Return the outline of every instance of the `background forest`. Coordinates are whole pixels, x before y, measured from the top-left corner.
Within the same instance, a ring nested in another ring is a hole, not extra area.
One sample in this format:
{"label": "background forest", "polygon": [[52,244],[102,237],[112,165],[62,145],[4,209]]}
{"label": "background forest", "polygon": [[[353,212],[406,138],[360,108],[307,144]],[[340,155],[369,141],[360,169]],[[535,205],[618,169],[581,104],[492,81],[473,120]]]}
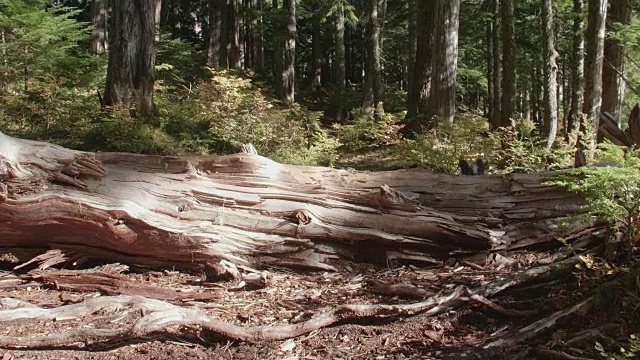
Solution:
{"label": "background forest", "polygon": [[[380,293],[396,301],[401,290],[389,291],[368,278],[403,283],[411,272],[422,288],[416,295],[444,314],[442,325],[461,315],[458,327],[478,333],[457,333],[473,354],[480,343],[518,328],[507,345],[542,339],[550,328],[567,323],[573,327],[549,335],[549,348],[534,349],[544,358],[636,358],[640,350],[638,326],[640,215],[640,35],[639,0],[135,0],[0,0],[0,153],[0,241],[29,247],[25,265],[2,265],[16,273],[24,266],[64,264],[76,268],[76,254],[97,254],[118,263],[143,261],[154,266],[193,265],[203,278],[188,283],[200,292],[204,280],[234,279],[244,284],[219,290],[228,298],[206,298],[241,309],[227,312],[229,324],[254,324],[255,308],[234,292],[247,284],[237,271],[224,267],[239,258],[251,266],[300,268],[300,283],[314,292],[324,285],[329,300],[316,295],[290,298],[314,307],[322,302],[337,315],[320,327],[345,323],[344,310],[357,312],[351,319],[396,314],[394,308],[378,307]],[[431,354],[433,341],[447,350],[450,338],[443,329],[400,322],[393,331],[352,331],[379,343],[362,346],[364,355],[388,347],[386,333],[400,335],[398,350],[408,354]],[[272,341],[300,337],[298,321],[311,313],[303,306],[281,307],[280,296],[292,288],[288,270],[273,287],[262,272],[243,265],[264,292],[247,291],[258,303],[286,310],[280,319],[268,313],[270,324],[285,319],[294,331],[287,336],[272,331]],[[252,148],[265,157],[242,155],[208,159],[193,167],[190,161],[99,152],[187,155],[229,154]],[[455,307],[473,300],[504,317],[487,327],[480,311],[454,311]],[[309,348],[351,346],[348,335],[317,337]],[[375,312],[335,306],[363,293]],[[229,337],[231,341],[265,340],[262,325]],[[375,170],[428,168],[378,172],[273,165],[269,158],[282,163]],[[80,154],[3,135],[40,140],[97,154]],[[466,161],[499,176],[452,176],[441,173],[473,175]],[[485,299],[511,287],[516,289],[497,305]],[[140,337],[133,329],[117,333],[116,340]],[[541,308],[550,316],[531,322],[529,317]],[[491,341],[497,354],[508,347],[500,340]],[[14,348],[24,347],[22,336],[9,339]],[[335,281],[345,281],[347,291],[334,292]],[[33,348],[53,348],[35,337]],[[33,256],[36,245],[46,249],[45,257]],[[557,344],[584,357],[555,351]],[[420,266],[440,267],[427,277]],[[379,287],[373,298],[359,289]],[[155,272],[162,288],[166,272]],[[139,290],[139,281],[120,288]],[[329,262],[344,257],[342,269]],[[35,276],[23,287],[30,293]],[[21,164],[41,172],[20,171]],[[65,284],[51,277],[56,290]],[[72,341],[85,346],[95,339]],[[592,304],[599,312],[585,316]]]}
{"label": "background forest", "polygon": [[466,1],[306,0],[297,1],[231,0],[188,1],[178,0],[149,0],[134,4],[119,0],[69,1],[0,0],[0,116],[3,130],[17,136],[45,140],[84,150],[177,154],[235,153],[243,143],[252,142],[260,153],[281,162],[378,168],[421,166],[449,172],[456,172],[458,159],[483,155],[494,171],[531,171],[570,166],[575,142],[589,143],[601,108],[624,122],[637,99],[640,55],[635,1],[470,0]]}

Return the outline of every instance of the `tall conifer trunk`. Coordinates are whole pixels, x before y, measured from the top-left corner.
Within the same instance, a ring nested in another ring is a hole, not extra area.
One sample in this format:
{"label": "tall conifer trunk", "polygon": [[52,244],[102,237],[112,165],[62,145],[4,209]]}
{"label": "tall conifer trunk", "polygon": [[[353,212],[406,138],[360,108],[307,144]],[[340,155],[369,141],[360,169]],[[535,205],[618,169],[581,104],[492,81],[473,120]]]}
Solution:
{"label": "tall conifer trunk", "polygon": [[558,85],[557,78],[558,74],[557,59],[558,55],[555,49],[555,37],[553,27],[553,5],[552,0],[541,0],[542,10],[542,34],[544,66],[544,81],[545,81],[543,98],[544,110],[543,132],[547,140],[547,147],[550,148],[553,144],[556,138],[558,123],[558,94],[557,89]]}
{"label": "tall conifer trunk", "polygon": [[511,124],[511,119],[514,113],[515,105],[516,79],[516,55],[514,21],[514,13],[513,0],[503,0],[500,8],[502,31],[503,36],[502,39],[503,50],[502,55],[502,64],[503,68],[502,75],[502,80],[501,109],[500,113],[502,126],[507,126]]}
{"label": "tall conifer trunk", "polygon": [[632,5],[630,0],[611,0],[611,3],[606,24],[606,29],[610,34],[605,38],[604,49],[604,59],[602,79],[603,83],[602,96],[602,111],[606,111],[613,115],[619,123],[625,96],[626,88],[626,84],[623,79],[626,69],[626,58],[627,50],[626,45],[614,37],[612,33],[616,30],[614,24],[619,24],[626,25],[630,23]]}
{"label": "tall conifer trunk", "polygon": [[432,62],[432,88],[430,92],[428,115],[429,121],[435,117],[444,120],[445,122],[452,123],[454,118],[456,107],[456,85],[458,42],[459,16],[460,10],[460,0],[437,0],[434,21],[433,47]]}
{"label": "tall conifer trunk", "polygon": [[568,119],[568,138],[571,142],[575,142],[577,138],[577,132],[580,128],[581,117],[584,100],[584,7],[584,0],[573,0],[573,21],[572,34],[573,32],[572,45],[573,49],[571,59],[571,97],[569,114]]}
{"label": "tall conifer trunk", "polygon": [[585,96],[583,110],[588,119],[593,131],[597,131],[599,122],[599,115],[601,107],[603,58],[604,47],[605,27],[607,8],[607,0],[589,0],[588,9],[588,22],[586,38],[585,82]]}
{"label": "tall conifer trunk", "polygon": [[108,66],[104,102],[105,106],[122,106],[126,108],[135,103],[138,116],[147,122],[156,125],[153,95],[155,55],[155,0],[128,1],[124,0],[113,0],[112,5],[113,13]]}
{"label": "tall conifer trunk", "polygon": [[105,2],[107,0],[94,0],[91,7],[91,23],[93,27],[91,35],[91,41],[90,45],[92,52],[100,54],[106,51],[107,44],[106,43],[106,15],[107,17]]}

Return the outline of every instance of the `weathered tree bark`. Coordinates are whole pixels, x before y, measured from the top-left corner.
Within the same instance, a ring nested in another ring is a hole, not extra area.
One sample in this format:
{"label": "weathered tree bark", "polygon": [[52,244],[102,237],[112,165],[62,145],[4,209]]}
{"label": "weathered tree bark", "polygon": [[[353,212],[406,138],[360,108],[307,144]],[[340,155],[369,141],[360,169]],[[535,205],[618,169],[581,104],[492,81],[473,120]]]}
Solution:
{"label": "weathered tree bark", "polygon": [[569,140],[574,144],[577,139],[577,133],[580,129],[581,117],[584,100],[584,36],[583,32],[584,28],[584,0],[574,0],[573,17],[573,38],[572,43],[573,51],[571,59],[571,100],[569,117],[568,121],[569,129],[568,127]]}
{"label": "weathered tree bark", "polygon": [[105,52],[107,47],[106,32],[106,18],[107,14],[105,4],[105,0],[94,0],[91,7],[91,23],[93,27],[91,35],[91,44],[90,42],[91,51],[98,54]]}
{"label": "weathered tree bark", "polygon": [[[610,112],[620,122],[620,118],[626,90],[626,84],[624,80],[627,49],[625,45],[613,36],[607,36],[606,35],[604,45],[604,59],[602,77],[603,86],[602,91],[602,111]],[[612,35],[616,30],[616,26],[627,25],[631,22],[631,15],[632,5],[630,0],[612,0],[609,11],[606,23],[606,30]]]}
{"label": "weathered tree bark", "polygon": [[421,170],[405,170],[375,173],[365,173],[326,168],[282,165],[256,155],[244,154],[207,158],[183,158],[113,153],[83,153],[44,143],[15,139],[0,133],[0,242],[0,246],[33,250],[60,250],[69,257],[89,257],[114,262],[180,269],[199,269],[204,264],[222,260],[255,267],[284,266],[306,269],[333,270],[332,260],[338,258],[385,264],[390,261],[406,262],[425,266],[438,265],[452,257],[484,256],[491,252],[524,249],[561,238],[569,243],[590,241],[601,227],[593,223],[577,222],[566,228],[558,229],[553,221],[576,213],[581,199],[560,189],[542,185],[546,174],[512,174],[501,176],[454,176]]}
{"label": "weathered tree bark", "polygon": [[605,26],[607,7],[607,0],[589,0],[588,5],[588,23],[586,37],[585,83],[585,95],[583,111],[586,115],[590,125],[594,131],[597,131],[601,106],[603,57],[605,30]]}
{"label": "weathered tree bark", "polygon": [[127,109],[135,101],[138,116],[151,124],[157,124],[155,117],[155,107],[153,99],[154,70],[155,62],[155,0],[134,1],[112,0],[113,19],[110,41],[109,58],[104,99],[104,106],[122,106]]}
{"label": "weathered tree bark", "polygon": [[544,79],[545,83],[543,96],[544,110],[544,122],[543,132],[547,140],[547,147],[551,148],[555,140],[558,126],[558,98],[557,85],[558,67],[556,62],[558,55],[555,49],[555,37],[553,27],[553,4],[551,0],[542,0],[542,37],[544,53],[543,52],[544,62]]}
{"label": "weathered tree bark", "polygon": [[436,117],[449,123],[453,123],[456,107],[456,85],[458,42],[458,36],[460,5],[460,0],[437,0],[434,21],[433,47],[432,62],[432,88],[430,92],[429,101],[428,118],[432,119]]}
{"label": "weathered tree bark", "polygon": [[514,113],[515,105],[516,81],[516,56],[513,0],[503,0],[500,9],[502,33],[502,63],[503,69],[502,73],[501,96],[501,108],[500,113],[502,126],[509,126],[511,123],[511,119]]}

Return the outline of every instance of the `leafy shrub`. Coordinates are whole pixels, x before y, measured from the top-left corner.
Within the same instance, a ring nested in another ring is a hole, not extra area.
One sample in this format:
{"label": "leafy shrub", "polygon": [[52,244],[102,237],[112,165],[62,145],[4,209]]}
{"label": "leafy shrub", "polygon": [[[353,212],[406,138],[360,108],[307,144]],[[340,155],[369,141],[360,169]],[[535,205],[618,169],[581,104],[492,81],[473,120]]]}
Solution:
{"label": "leafy shrub", "polygon": [[587,202],[583,207],[584,212],[589,216],[596,216],[609,224],[611,231],[606,250],[607,260],[613,261],[617,260],[628,261],[632,255],[633,247],[640,239],[639,225],[640,207],[640,149],[625,149],[609,143],[600,144],[596,152],[596,159],[615,162],[614,166],[603,166],[583,167],[571,170],[551,180],[547,184],[562,186],[570,191],[579,193],[585,196]]}
{"label": "leafy shrub", "polygon": [[241,77],[225,71],[212,70],[211,80],[197,84],[192,90],[192,95],[177,106],[167,105],[162,116],[167,119],[165,127],[166,132],[176,138],[181,147],[189,152],[205,153],[228,153],[238,151],[243,143],[252,143],[261,155],[272,157],[281,162],[305,164],[332,164],[337,158],[338,141],[330,137],[320,124],[321,112],[311,112],[296,104],[289,107],[277,107],[253,84],[251,79]]}
{"label": "leafy shrub", "polygon": [[345,149],[354,151],[361,150],[371,147],[396,144],[400,143],[401,139],[399,132],[401,127],[397,118],[390,114],[386,114],[382,119],[376,120],[372,120],[362,116],[358,113],[353,121],[348,124],[334,124],[332,130],[335,135],[343,145]]}
{"label": "leafy shrub", "polygon": [[569,144],[562,139],[558,139],[552,148],[546,147],[546,139],[542,139],[535,130],[528,127],[528,124],[522,122],[518,125],[500,129],[492,136],[496,136],[503,145],[497,152],[494,157],[496,160],[496,166],[504,172],[536,172],[571,167],[573,164],[573,154],[575,149]]}
{"label": "leafy shrub", "polygon": [[426,133],[420,135],[414,140],[408,140],[400,145],[400,150],[404,156],[410,159],[410,163],[420,166],[428,167],[434,170],[443,172],[454,173],[458,171],[458,159],[473,159],[481,155],[490,165],[496,150],[499,146],[498,138],[488,134],[488,122],[478,115],[468,114],[455,119],[454,124],[442,123]]}

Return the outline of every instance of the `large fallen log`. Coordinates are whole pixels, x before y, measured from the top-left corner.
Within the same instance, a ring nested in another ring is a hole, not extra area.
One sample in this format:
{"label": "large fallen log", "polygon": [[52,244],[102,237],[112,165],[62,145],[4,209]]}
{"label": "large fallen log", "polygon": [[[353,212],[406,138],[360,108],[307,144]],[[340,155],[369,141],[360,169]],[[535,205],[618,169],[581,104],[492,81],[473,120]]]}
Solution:
{"label": "large fallen log", "polygon": [[329,270],[334,269],[333,259],[339,258],[382,263],[397,261],[436,266],[453,257],[473,257],[494,252],[579,242],[584,245],[603,229],[595,223],[580,222],[560,229],[556,220],[576,213],[581,199],[560,189],[543,185],[546,174],[513,174],[498,176],[454,176],[417,169],[380,172],[360,172],[330,168],[284,165],[256,155],[244,154],[205,158],[152,156],[118,153],[84,153],[46,143],[17,139],[0,133],[0,246],[11,251],[21,262],[28,261],[35,251],[59,250],[56,262],[92,258],[106,261],[169,268],[195,269],[223,259],[241,265],[258,267],[273,266]]}

